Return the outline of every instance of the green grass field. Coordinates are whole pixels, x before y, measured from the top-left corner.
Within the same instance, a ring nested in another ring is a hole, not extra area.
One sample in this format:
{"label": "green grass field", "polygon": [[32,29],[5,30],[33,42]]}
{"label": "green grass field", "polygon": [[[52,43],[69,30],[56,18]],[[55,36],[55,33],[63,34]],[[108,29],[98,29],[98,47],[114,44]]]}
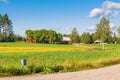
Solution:
{"label": "green grass field", "polygon": [[[101,50],[101,45],[97,44],[75,46],[71,45],[67,45],[51,44],[35,44],[17,43],[0,43],[0,46],[5,47],[22,47],[20,48],[27,47],[37,47],[41,48],[43,47],[47,47],[47,49],[51,49],[51,47],[55,49],[58,48],[70,48],[70,50],[66,51],[50,51],[41,52],[43,51],[35,52],[0,52],[0,76],[10,76],[21,75],[39,73],[44,74],[48,73],[61,72],[65,72],[78,71],[90,69],[98,68],[112,65],[120,63],[120,49],[119,51],[120,45],[118,44],[106,44],[105,46],[105,50]],[[21,64],[21,60],[22,58],[26,58],[27,60],[27,64],[26,66],[22,68]],[[83,50],[81,50],[81,47],[86,48]],[[76,49],[76,47],[80,48],[80,50]],[[71,49],[72,47],[72,51]],[[75,51],[74,49],[75,47]]]}

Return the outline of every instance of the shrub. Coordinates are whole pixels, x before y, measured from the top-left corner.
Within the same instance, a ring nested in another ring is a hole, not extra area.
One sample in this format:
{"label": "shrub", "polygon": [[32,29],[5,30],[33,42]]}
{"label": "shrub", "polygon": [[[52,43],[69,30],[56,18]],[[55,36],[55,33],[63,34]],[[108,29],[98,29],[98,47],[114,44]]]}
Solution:
{"label": "shrub", "polygon": [[65,69],[64,68],[64,67],[59,65],[58,66],[54,66],[51,68],[53,72],[59,72]]}
{"label": "shrub", "polygon": [[10,76],[23,75],[28,74],[28,71],[24,68],[22,68],[10,66],[11,67],[0,67],[0,76]]}

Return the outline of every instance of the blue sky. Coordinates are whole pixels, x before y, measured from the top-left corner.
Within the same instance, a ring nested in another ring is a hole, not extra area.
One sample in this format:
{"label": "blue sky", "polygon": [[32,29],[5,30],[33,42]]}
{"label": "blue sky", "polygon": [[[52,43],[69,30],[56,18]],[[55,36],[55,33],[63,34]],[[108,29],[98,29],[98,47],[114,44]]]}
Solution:
{"label": "blue sky", "polygon": [[2,15],[6,13],[8,13],[10,19],[12,20],[13,24],[13,28],[15,33],[25,36],[25,30],[30,29],[35,29],[33,30],[40,29],[52,29],[57,31],[57,32],[69,34],[74,27],[76,27],[79,33],[80,34],[84,32],[94,32],[95,26],[99,21],[99,19],[103,16],[105,16],[109,18],[111,23],[111,29],[115,31],[115,28],[120,25],[119,20],[120,22],[120,0],[0,0],[0,12]]}

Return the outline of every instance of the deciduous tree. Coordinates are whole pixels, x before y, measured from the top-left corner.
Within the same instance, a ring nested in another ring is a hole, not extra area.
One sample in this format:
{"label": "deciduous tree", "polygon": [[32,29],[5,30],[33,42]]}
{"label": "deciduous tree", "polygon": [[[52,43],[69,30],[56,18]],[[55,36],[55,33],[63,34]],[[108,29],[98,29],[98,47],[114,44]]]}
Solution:
{"label": "deciduous tree", "polygon": [[81,42],[87,44],[88,44],[93,42],[92,37],[89,33],[84,32],[80,38]]}
{"label": "deciduous tree", "polygon": [[80,41],[79,35],[77,29],[75,28],[74,27],[71,33],[70,37],[73,43],[79,43]]}
{"label": "deciduous tree", "polygon": [[96,30],[95,35],[94,35],[96,39],[101,40],[103,42],[108,42],[108,39],[111,34],[111,31],[109,23],[110,23],[109,20],[104,17],[100,19],[100,21],[96,26]]}

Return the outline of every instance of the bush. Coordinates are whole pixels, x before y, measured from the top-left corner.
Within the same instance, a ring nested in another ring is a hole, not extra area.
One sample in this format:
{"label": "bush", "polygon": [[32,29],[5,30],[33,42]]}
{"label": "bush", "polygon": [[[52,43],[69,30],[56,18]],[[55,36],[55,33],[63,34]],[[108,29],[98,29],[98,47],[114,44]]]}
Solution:
{"label": "bush", "polygon": [[54,66],[51,68],[53,72],[59,72],[65,69],[64,68],[64,67],[59,65],[58,66]]}
{"label": "bush", "polygon": [[11,67],[0,67],[0,76],[13,76],[20,75],[24,75],[28,74],[28,71],[24,68],[22,68],[10,66]]}
{"label": "bush", "polygon": [[44,71],[43,66],[40,66],[30,65],[26,68],[28,68],[28,72],[31,74],[32,73],[39,73]]}

